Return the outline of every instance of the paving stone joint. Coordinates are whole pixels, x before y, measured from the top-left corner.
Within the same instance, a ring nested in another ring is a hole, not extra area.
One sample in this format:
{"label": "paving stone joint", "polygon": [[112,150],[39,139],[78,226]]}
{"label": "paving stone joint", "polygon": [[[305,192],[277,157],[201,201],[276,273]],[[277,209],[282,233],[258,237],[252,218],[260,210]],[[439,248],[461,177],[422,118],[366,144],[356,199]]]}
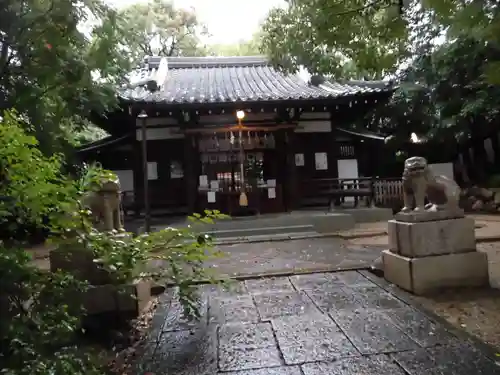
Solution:
{"label": "paving stone joint", "polygon": [[175,295],[175,289],[170,289],[162,296],[160,305],[153,319],[150,333],[134,366],[135,374],[222,375],[356,375],[374,374],[395,375],[467,375],[474,374],[491,375],[500,374],[500,367],[475,344],[452,332],[449,328],[382,286],[362,272],[348,271],[245,280],[237,283],[229,290],[213,286],[200,286],[200,302],[202,318],[196,322],[185,321]]}

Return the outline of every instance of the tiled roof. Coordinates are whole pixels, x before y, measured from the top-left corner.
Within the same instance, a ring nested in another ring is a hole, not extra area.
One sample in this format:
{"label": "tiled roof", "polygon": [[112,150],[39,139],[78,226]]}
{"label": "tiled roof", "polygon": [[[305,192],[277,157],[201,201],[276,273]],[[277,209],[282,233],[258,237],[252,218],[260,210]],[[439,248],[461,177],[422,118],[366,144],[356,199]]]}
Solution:
{"label": "tiled roof", "polygon": [[[151,91],[146,85],[142,84],[122,90],[119,96],[128,101],[153,102],[161,102],[167,104],[206,103],[254,102],[265,101],[310,100],[333,99],[339,97],[387,91],[391,88],[386,83],[361,81],[338,83],[326,82],[316,85],[311,84],[297,75],[286,75],[273,68],[266,58],[259,56],[252,57],[177,57],[167,58],[168,66],[166,77],[161,77],[158,91]],[[144,65],[134,73],[135,80],[144,82],[148,76],[153,80],[159,78],[157,73],[161,58],[157,57],[149,57]]]}

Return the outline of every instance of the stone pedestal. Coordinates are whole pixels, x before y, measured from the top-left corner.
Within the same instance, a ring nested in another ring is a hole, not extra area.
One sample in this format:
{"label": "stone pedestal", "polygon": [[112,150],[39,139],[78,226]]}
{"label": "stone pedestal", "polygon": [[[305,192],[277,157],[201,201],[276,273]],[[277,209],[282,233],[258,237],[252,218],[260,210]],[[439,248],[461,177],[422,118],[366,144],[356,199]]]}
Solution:
{"label": "stone pedestal", "polygon": [[83,248],[67,246],[69,247],[62,247],[52,250],[49,255],[50,265],[51,272],[55,272],[58,270],[62,270],[69,273],[78,280],[87,282],[92,285],[100,285],[112,283],[114,281],[111,274],[94,262],[94,256],[91,251]]}
{"label": "stone pedestal", "polygon": [[433,221],[415,222],[404,222],[396,220],[390,220],[388,223],[389,249],[394,253],[409,257],[422,257],[475,251],[476,246],[474,226],[474,220],[469,218],[457,218]]}
{"label": "stone pedestal", "polygon": [[83,294],[83,306],[89,315],[108,313],[112,312],[117,313],[123,316],[137,317],[145,308],[151,299],[151,282],[148,280],[139,280],[129,284],[119,285],[106,284],[104,285],[93,285]]}
{"label": "stone pedestal", "polygon": [[434,213],[430,212],[417,214],[396,214],[396,220],[390,220],[388,229],[389,239],[389,250],[385,250],[382,255],[384,274],[386,280],[406,290],[416,294],[424,294],[445,287],[475,286],[488,285],[488,264],[486,254],[477,252],[475,243],[474,220],[464,217],[458,213],[448,214],[440,212]]}
{"label": "stone pedestal", "polygon": [[[89,250],[79,247],[75,243],[55,249],[50,252],[50,265],[52,273],[58,270],[64,271],[81,281],[86,281],[90,284],[88,289],[82,295],[72,296],[75,298],[73,302],[83,305],[88,315],[95,315],[113,312],[125,317],[137,317],[147,305],[151,299],[151,282],[148,280],[137,280],[126,284],[122,284],[117,281],[113,274],[102,268],[95,260],[94,254]],[[128,234],[118,234],[117,236],[121,237],[128,236]]]}

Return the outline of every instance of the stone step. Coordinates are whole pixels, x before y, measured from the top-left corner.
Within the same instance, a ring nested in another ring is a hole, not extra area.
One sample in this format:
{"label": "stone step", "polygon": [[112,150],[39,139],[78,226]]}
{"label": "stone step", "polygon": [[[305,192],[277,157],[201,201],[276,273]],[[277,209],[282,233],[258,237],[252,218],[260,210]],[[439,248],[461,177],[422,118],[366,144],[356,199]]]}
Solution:
{"label": "stone step", "polygon": [[303,232],[284,233],[275,235],[259,235],[244,237],[227,237],[219,238],[214,241],[216,245],[225,245],[243,243],[268,242],[279,241],[283,241],[303,239],[309,239],[323,237],[326,235],[313,231],[305,231]]}
{"label": "stone step", "polygon": [[230,229],[224,229],[211,231],[207,231],[204,233],[211,235],[216,239],[225,238],[245,238],[259,236],[273,236],[271,237],[286,235],[292,233],[315,232],[313,225],[288,225],[286,226],[265,226],[244,228]]}
{"label": "stone step", "polygon": [[[392,218],[392,210],[377,208],[358,208],[356,209],[347,209],[337,210],[330,212],[318,210],[302,211],[296,211],[288,213],[274,214],[265,214],[257,216],[247,217],[235,217],[224,220],[219,220],[212,224],[193,223],[188,221],[183,218],[172,219],[166,222],[162,225],[159,223],[152,226],[153,231],[159,230],[169,226],[176,227],[184,227],[189,224],[198,232],[211,234],[219,238],[234,237],[245,237],[257,235],[265,235],[269,234],[280,235],[284,233],[291,233],[309,231],[315,231],[321,233],[329,233],[352,229],[356,223],[379,221],[384,221]],[[141,225],[136,231],[141,234],[143,229]]]}
{"label": "stone step", "polygon": [[266,242],[294,240],[308,238],[315,238],[323,235],[317,232],[309,231],[311,232],[297,232],[274,234],[263,234],[251,236],[231,237],[223,237],[215,238],[214,242],[219,245],[238,243]]}

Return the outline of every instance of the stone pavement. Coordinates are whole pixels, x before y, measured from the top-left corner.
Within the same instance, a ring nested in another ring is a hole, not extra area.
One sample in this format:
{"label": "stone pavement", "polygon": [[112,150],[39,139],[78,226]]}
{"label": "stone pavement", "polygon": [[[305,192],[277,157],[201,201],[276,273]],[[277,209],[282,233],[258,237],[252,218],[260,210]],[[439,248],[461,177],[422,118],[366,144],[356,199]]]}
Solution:
{"label": "stone pavement", "polygon": [[323,273],[277,278],[252,279],[236,284],[233,290],[226,291],[214,286],[202,286],[202,319],[198,322],[186,322],[180,318],[180,306],[175,300],[172,289],[164,295],[152,323],[152,328],[141,355],[137,356],[134,374],[174,375],[377,375],[491,375],[500,374],[500,369],[486,351],[472,340],[457,333],[444,323],[405,302],[406,299],[394,293],[373,275],[354,271]]}
{"label": "stone pavement", "polygon": [[231,276],[264,275],[306,271],[328,271],[367,268],[380,256],[380,249],[357,246],[348,246],[346,241],[338,238],[327,237],[319,238],[298,240],[249,243],[244,243],[229,245],[221,245],[217,247],[224,253],[224,256],[207,262],[207,266],[215,270],[218,275]]}

